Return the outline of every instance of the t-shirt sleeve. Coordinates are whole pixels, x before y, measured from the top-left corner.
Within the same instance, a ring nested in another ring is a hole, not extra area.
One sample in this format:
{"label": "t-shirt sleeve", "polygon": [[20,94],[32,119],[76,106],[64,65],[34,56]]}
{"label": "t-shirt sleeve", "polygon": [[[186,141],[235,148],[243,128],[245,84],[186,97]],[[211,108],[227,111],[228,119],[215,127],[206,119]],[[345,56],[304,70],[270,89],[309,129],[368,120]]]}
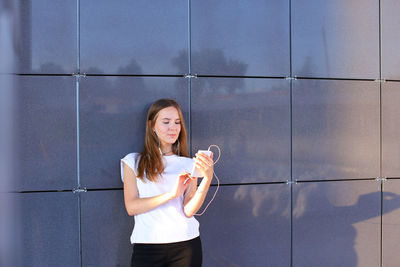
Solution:
{"label": "t-shirt sleeve", "polygon": [[120,163],[121,171],[121,179],[123,183],[124,179],[124,163],[131,168],[134,172],[137,177],[136,162],[136,157],[137,153],[131,153],[127,155],[122,159],[121,159]]}

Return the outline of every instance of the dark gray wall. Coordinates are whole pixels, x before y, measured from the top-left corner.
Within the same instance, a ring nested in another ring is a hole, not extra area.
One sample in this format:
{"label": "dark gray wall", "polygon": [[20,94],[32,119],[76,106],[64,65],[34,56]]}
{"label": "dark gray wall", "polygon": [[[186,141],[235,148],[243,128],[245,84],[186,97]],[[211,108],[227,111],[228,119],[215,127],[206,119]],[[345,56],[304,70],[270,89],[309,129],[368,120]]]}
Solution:
{"label": "dark gray wall", "polygon": [[230,266],[350,266],[397,266],[400,259],[397,249],[400,244],[400,148],[400,57],[397,50],[400,45],[400,3],[395,0],[328,0],[256,0],[252,1],[234,0],[119,1],[93,0],[37,0],[33,1],[16,1],[15,13],[21,38],[15,48],[17,52],[15,121],[19,178],[10,190],[21,205],[22,266],[129,266],[131,254],[129,239],[134,220],[125,213],[118,160],[131,151],[141,151],[144,136],[145,114],[151,102],[162,97],[176,98],[181,104],[190,134],[191,153],[215,143],[222,148],[222,159],[214,169],[221,181],[220,192],[204,216],[200,217],[205,267]]}
{"label": "dark gray wall", "polygon": [[19,227],[17,217],[16,204],[15,195],[10,193],[13,181],[17,175],[16,171],[15,156],[15,147],[13,143],[14,131],[13,126],[14,116],[13,105],[15,98],[14,90],[15,86],[15,77],[13,73],[16,62],[15,63],[14,45],[17,41],[13,32],[17,27],[15,17],[16,11],[12,1],[1,0],[0,3],[0,266],[18,266],[17,257],[16,253],[19,247],[18,240],[18,231]]}

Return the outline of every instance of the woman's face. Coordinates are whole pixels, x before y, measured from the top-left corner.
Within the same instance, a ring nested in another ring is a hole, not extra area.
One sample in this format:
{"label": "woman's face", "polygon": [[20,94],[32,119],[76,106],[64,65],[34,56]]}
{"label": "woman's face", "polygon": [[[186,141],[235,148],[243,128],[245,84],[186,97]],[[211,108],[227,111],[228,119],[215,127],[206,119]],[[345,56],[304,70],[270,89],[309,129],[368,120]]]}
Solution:
{"label": "woman's face", "polygon": [[153,129],[156,133],[159,139],[161,144],[164,148],[175,143],[178,137],[181,130],[181,123],[178,111],[175,107],[170,106],[159,111],[156,117],[156,121]]}

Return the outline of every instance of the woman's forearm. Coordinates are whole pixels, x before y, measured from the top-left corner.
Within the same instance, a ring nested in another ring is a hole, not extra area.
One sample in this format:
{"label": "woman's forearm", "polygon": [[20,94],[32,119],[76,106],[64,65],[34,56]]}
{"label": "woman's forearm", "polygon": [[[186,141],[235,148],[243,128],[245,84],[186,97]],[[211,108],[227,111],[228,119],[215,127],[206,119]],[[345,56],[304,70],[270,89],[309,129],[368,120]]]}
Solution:
{"label": "woman's forearm", "polygon": [[207,194],[212,180],[211,178],[203,178],[203,179],[195,192],[188,202],[184,205],[184,212],[187,217],[190,217],[196,214],[201,207],[204,202],[205,198]]}
{"label": "woman's forearm", "polygon": [[171,192],[169,192],[157,196],[145,198],[138,198],[127,200],[125,202],[126,209],[128,213],[128,215],[132,216],[144,213],[152,210],[162,205],[175,197],[173,195]]}

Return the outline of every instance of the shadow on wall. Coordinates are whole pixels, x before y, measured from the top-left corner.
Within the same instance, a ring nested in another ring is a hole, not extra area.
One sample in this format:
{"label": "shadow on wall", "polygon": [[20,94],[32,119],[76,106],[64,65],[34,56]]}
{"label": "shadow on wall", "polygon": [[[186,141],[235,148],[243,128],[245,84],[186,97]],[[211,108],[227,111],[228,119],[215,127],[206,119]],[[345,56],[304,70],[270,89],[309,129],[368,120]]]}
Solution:
{"label": "shadow on wall", "polygon": [[[294,262],[300,266],[343,266],[378,266],[380,261],[380,230],[381,200],[380,183],[373,181],[343,181],[339,182],[309,183],[301,183],[294,185],[293,230],[294,247],[293,248]],[[385,210],[386,213],[400,208],[400,196],[393,193],[385,192],[385,204],[390,204],[391,210]]]}
{"label": "shadow on wall", "polygon": [[[381,193],[377,190],[380,186],[378,182],[372,181],[341,181],[339,182],[302,183],[293,185],[294,194],[293,221],[293,261],[296,266],[318,267],[323,266],[343,266],[350,267],[379,265],[380,249],[380,207]],[[204,216],[200,217],[202,236],[204,247],[205,266],[290,266],[290,187],[284,184],[266,185],[223,186],[215,201],[209,208]],[[400,195],[387,192],[383,195],[385,203],[391,209],[385,210],[385,214],[400,209]]]}

